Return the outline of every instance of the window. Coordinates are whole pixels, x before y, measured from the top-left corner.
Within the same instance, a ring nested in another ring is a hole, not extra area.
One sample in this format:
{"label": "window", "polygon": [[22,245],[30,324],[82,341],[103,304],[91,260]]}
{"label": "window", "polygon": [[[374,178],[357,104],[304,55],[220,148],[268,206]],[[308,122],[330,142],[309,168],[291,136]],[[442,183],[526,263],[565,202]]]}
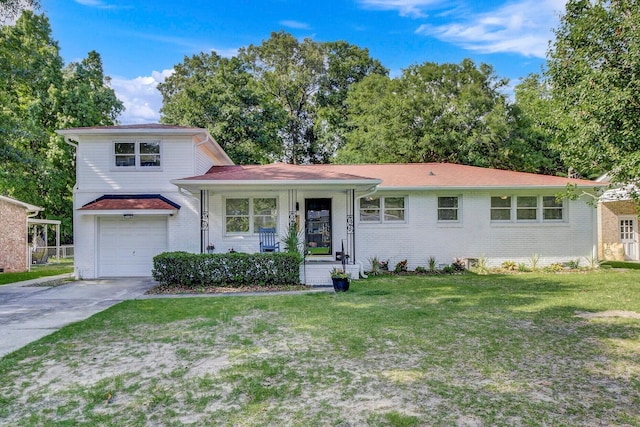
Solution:
{"label": "window", "polygon": [[516,198],[517,202],[517,212],[516,217],[518,221],[535,221],[537,218],[537,204],[538,198],[534,196],[520,196]]}
{"label": "window", "polygon": [[405,197],[368,197],[360,199],[360,222],[382,222],[386,223],[401,222],[405,222]]}
{"label": "window", "polygon": [[564,202],[553,196],[491,196],[491,221],[496,222],[502,221],[507,222],[515,221],[518,222],[563,222],[565,219],[565,209]]}
{"label": "window", "polygon": [[448,197],[438,197],[438,221],[458,221],[459,219],[458,210],[459,212],[459,198],[456,196],[450,196]]}
{"label": "window", "polygon": [[491,197],[491,221],[511,221],[511,196],[501,196],[499,197]]}
{"label": "window", "polygon": [[405,201],[404,197],[386,197],[383,199],[384,211],[384,222],[405,222]]}
{"label": "window", "polygon": [[260,227],[276,227],[277,209],[277,200],[274,198],[229,198],[225,200],[225,229],[226,233],[236,233],[240,234],[257,233]]}
{"label": "window", "polygon": [[148,168],[159,169],[161,166],[161,145],[160,141],[149,140],[147,141],[118,141],[114,142],[114,163],[116,168],[137,169],[144,169]]}
{"label": "window", "polygon": [[558,200],[555,196],[543,196],[543,220],[548,221],[563,221],[563,204],[562,200]]}

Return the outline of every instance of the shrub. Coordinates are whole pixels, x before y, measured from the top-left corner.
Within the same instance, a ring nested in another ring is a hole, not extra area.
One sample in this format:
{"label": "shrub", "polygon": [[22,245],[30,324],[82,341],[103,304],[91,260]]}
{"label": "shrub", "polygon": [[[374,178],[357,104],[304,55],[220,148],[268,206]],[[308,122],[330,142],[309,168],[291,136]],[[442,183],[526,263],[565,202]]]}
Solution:
{"label": "shrub", "polygon": [[368,273],[374,276],[382,273],[381,263],[376,255],[368,259],[371,266],[370,270]]}
{"label": "shrub", "polygon": [[530,270],[528,266],[527,265],[523,263],[519,263],[517,267],[518,271],[521,272],[529,272]]}
{"label": "shrub", "polygon": [[394,272],[398,273],[407,271],[407,266],[408,262],[405,258],[405,260],[400,261],[395,265]]}
{"label": "shrub", "polygon": [[567,266],[571,269],[579,269],[580,267],[580,260],[579,258],[577,259],[568,261],[567,264]]}
{"label": "shrub", "polygon": [[454,258],[454,262],[451,265],[451,266],[455,273],[456,272],[461,272],[465,271],[466,268],[464,260],[463,260],[459,258]]}
{"label": "shrub", "polygon": [[564,270],[564,268],[562,264],[558,263],[554,263],[544,268],[545,271],[550,272],[559,272]]}
{"label": "shrub", "polygon": [[428,268],[429,272],[433,273],[437,272],[437,261],[436,257],[430,256],[428,259]]}
{"label": "shrub", "polygon": [[507,260],[502,263],[502,268],[509,271],[515,271],[517,267],[517,265],[515,261]]}
{"label": "shrub", "polygon": [[388,259],[386,260],[381,260],[379,261],[380,265],[380,269],[383,271],[388,271],[389,269],[389,261]]}
{"label": "shrub", "polygon": [[452,265],[448,265],[443,268],[442,268],[441,272],[444,274],[452,274],[456,272],[456,271]]}
{"label": "shrub", "polygon": [[530,264],[531,270],[535,272],[538,268],[538,266],[540,259],[540,254],[536,253],[534,253],[530,258]]}
{"label": "shrub", "polygon": [[265,286],[270,285],[290,285],[299,283],[299,255],[292,253],[262,253],[250,254],[238,253],[216,254],[196,254],[184,252],[165,252],[154,257],[152,275],[156,281],[165,286],[181,286],[192,288],[207,286],[220,286],[239,287],[251,285]]}
{"label": "shrub", "polygon": [[417,266],[415,269],[415,272],[418,273],[427,273],[427,269],[426,268],[421,266]]}

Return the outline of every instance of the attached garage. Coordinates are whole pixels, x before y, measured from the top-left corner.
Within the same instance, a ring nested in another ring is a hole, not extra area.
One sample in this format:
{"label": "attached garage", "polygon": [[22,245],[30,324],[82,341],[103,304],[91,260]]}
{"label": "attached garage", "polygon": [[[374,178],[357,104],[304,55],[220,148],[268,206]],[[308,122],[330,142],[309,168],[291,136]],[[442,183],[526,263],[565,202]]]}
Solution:
{"label": "attached garage", "polygon": [[78,210],[81,214],[94,216],[96,228],[96,256],[95,277],[151,277],[153,265],[153,257],[168,250],[168,218],[178,212],[181,206],[158,194],[143,194],[141,195],[105,195],[85,205]]}
{"label": "attached garage", "polygon": [[105,217],[99,218],[98,255],[98,277],[107,277],[122,276],[126,277],[143,276],[151,276],[154,256],[167,250],[167,217],[141,217],[125,218],[121,217]]}

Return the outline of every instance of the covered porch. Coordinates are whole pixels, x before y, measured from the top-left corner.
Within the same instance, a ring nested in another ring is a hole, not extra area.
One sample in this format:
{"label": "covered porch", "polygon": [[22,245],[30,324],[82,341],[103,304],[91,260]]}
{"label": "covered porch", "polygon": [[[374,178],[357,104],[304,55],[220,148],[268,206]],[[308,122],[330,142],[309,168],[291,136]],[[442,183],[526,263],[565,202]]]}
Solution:
{"label": "covered porch", "polygon": [[[306,259],[300,268],[300,282],[312,286],[331,286],[330,270],[344,268],[354,279],[358,278],[361,267],[356,244],[354,223],[358,198],[374,192],[380,180],[344,174],[328,173],[319,168],[280,164],[260,166],[227,166],[213,167],[206,175],[174,181],[181,189],[188,191],[200,200],[200,249],[202,253],[223,253],[231,251],[254,253],[260,250],[259,227],[275,228],[278,236],[281,240],[293,224],[298,231]],[[286,250],[281,243],[281,251]]]}

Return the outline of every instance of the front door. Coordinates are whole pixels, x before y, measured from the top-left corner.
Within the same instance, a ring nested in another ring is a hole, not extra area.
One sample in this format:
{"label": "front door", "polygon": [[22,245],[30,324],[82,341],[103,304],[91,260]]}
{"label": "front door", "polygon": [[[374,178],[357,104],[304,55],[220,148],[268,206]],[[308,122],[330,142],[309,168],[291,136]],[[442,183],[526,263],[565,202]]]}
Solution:
{"label": "front door", "polygon": [[331,212],[331,199],[326,198],[318,199],[305,199],[305,243],[310,255],[332,255]]}
{"label": "front door", "polygon": [[625,259],[634,260],[638,260],[638,239],[637,218],[635,217],[620,218],[620,238],[624,248],[625,254]]}

